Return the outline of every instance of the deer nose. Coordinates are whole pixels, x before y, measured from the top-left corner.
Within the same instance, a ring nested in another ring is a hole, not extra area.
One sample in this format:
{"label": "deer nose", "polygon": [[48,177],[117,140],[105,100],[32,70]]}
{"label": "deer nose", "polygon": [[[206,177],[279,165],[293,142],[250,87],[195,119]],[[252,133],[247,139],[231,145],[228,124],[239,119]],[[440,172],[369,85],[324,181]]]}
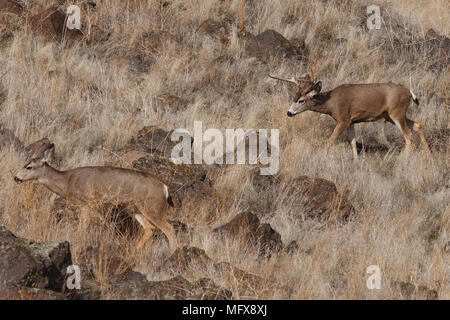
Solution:
{"label": "deer nose", "polygon": [[289,111],[287,113],[288,118],[289,117],[291,117],[295,115],[293,114]]}
{"label": "deer nose", "polygon": [[16,176],[14,176],[14,180],[16,183],[20,183],[23,181],[20,179]]}

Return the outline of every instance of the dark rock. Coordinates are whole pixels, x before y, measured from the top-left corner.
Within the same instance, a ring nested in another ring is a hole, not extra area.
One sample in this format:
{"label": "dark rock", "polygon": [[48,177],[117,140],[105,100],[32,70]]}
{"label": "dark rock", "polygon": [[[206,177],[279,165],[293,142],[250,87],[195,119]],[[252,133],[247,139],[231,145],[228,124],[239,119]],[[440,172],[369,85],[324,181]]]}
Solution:
{"label": "dark rock", "polygon": [[163,270],[169,271],[170,274],[188,274],[191,272],[195,272],[192,274],[197,274],[202,272],[206,272],[209,268],[213,267],[214,263],[206,254],[204,250],[199,248],[195,247],[184,246],[183,248],[179,248],[165,261],[163,265],[158,268],[160,272]]}
{"label": "dark rock", "polygon": [[32,31],[43,37],[48,41],[54,41],[61,42],[64,40],[69,47],[81,41],[84,36],[80,30],[76,29],[68,29],[66,26],[67,17],[66,13],[60,10],[58,5],[53,5],[53,6],[31,17],[29,23]]}
{"label": "dark rock", "polygon": [[16,286],[12,286],[0,289],[0,299],[5,300],[67,300],[66,296],[61,293],[50,290],[45,289],[31,288],[18,285]]}
{"label": "dark rock", "polygon": [[19,286],[41,289],[49,289],[55,291],[60,291],[64,282],[64,278],[67,267],[72,264],[69,242],[31,243],[15,236],[3,226],[0,229],[0,283],[5,284],[0,291],[0,296],[8,292],[7,288]]}
{"label": "dark rock", "polygon": [[294,240],[290,242],[289,245],[285,246],[282,250],[288,254],[291,254],[295,252],[299,249],[299,247],[298,243]]}
{"label": "dark rock", "polygon": [[66,293],[70,300],[97,300],[101,299],[101,288],[100,284],[96,281],[92,280],[81,280],[81,289],[76,289],[70,290],[70,292]]}
{"label": "dark rock", "polygon": [[[173,220],[168,220],[168,221],[174,228],[176,237],[180,243],[188,242],[191,237],[193,233],[193,229],[189,227],[185,224],[179,221]],[[152,236],[153,241],[161,239],[164,239],[164,241],[167,241],[167,237],[164,234],[160,229],[156,229]]]}
{"label": "dark rock", "polygon": [[409,282],[393,281],[391,284],[395,291],[401,295],[405,299],[417,299],[436,300],[438,299],[438,295],[437,291],[433,289],[429,289],[428,287],[422,285],[418,286]]}
{"label": "dark rock", "polygon": [[130,280],[120,281],[111,283],[105,291],[103,298],[108,299],[124,299],[131,300],[135,299],[152,300],[213,300],[226,300],[231,299],[232,293],[228,290],[221,288],[216,285],[210,279],[201,279],[192,283],[180,276],[168,280],[162,281]]}
{"label": "dark rock", "polygon": [[277,290],[288,292],[288,288],[281,286],[272,281],[247,272],[233,266],[227,262],[221,262],[217,263],[207,256],[204,250],[194,247],[185,246],[181,249],[177,249],[167,261],[157,269],[159,272],[163,272],[172,276],[180,275],[184,277],[192,277],[193,275],[197,278],[202,278],[206,277],[212,273],[217,277],[218,281],[236,285],[236,293],[241,297],[265,297]]}
{"label": "dark rock", "polygon": [[181,49],[181,46],[177,40],[173,35],[168,32],[160,30],[154,30],[149,32],[145,32],[141,37],[140,42],[141,48],[144,48],[146,52],[154,53],[158,53],[163,52],[164,48],[168,46],[175,46],[178,50]]}
{"label": "dark rock", "polygon": [[[290,42],[293,46],[297,48],[300,53],[302,54],[302,58],[305,59],[308,57],[308,50],[305,41],[301,39],[295,38],[291,40],[290,41]],[[343,40],[345,40],[344,38]]]}
{"label": "dark rock", "polygon": [[267,30],[262,33],[256,36],[251,40],[246,48],[247,54],[252,57],[255,57],[263,61],[266,61],[270,58],[276,57],[287,58],[295,58],[300,60],[305,54],[301,52],[299,48],[294,45],[288,40],[279,33],[273,30]]}
{"label": "dark rock", "polygon": [[434,29],[429,29],[426,34],[425,37],[428,41],[430,41],[433,45],[434,46],[441,49],[449,49],[450,47],[450,39],[445,36],[442,35],[442,36],[437,33]]}
{"label": "dark rock", "polygon": [[98,247],[89,246],[81,251],[78,255],[76,263],[80,266],[81,272],[83,279],[90,280],[100,276],[98,273],[100,272],[102,276],[109,278],[118,275],[125,274],[131,271],[133,265],[120,255],[118,251],[112,249],[110,250],[102,250]]}
{"label": "dark rock", "polygon": [[97,44],[99,43],[108,41],[111,36],[111,33],[106,31],[102,29],[98,26],[93,24],[90,28],[89,33],[87,36],[87,43],[90,44]]}
{"label": "dark rock", "polygon": [[174,131],[167,131],[157,127],[153,126],[146,126],[139,130],[136,136],[132,137],[127,145],[124,149],[126,151],[137,151],[144,152],[160,157],[166,158],[170,159],[173,148],[179,143],[171,141],[171,136]]}
{"label": "dark rock", "polygon": [[337,219],[342,222],[347,221],[355,209],[348,200],[346,195],[338,192],[334,183],[325,179],[317,178],[310,178],[306,176],[301,176],[288,182],[287,191],[290,197],[285,201],[291,201],[291,208],[298,208],[298,211],[292,213],[298,218],[311,218],[323,221],[331,219]]}
{"label": "dark rock", "polygon": [[254,214],[249,212],[245,212],[239,214],[229,222],[226,224],[214,229],[213,232],[232,239],[239,238],[243,239],[247,243],[255,247],[259,248],[261,254],[264,255],[271,252],[277,252],[283,247],[280,234],[271,228],[270,224],[261,224],[258,217]]}
{"label": "dark rock", "polygon": [[161,106],[164,107],[164,111],[167,112],[177,112],[186,109],[187,103],[182,99],[176,96],[168,94],[162,94],[157,97],[157,99]]}
{"label": "dark rock", "polygon": [[197,30],[197,32],[201,33],[206,34],[215,39],[219,39],[222,43],[227,43],[229,40],[228,36],[229,34],[229,30],[227,24],[220,22],[215,21],[211,19],[207,19],[201,24]]}
{"label": "dark rock", "polygon": [[151,156],[147,156],[138,160],[133,163],[133,168],[146,172],[148,172],[160,178],[169,187],[169,191],[177,208],[181,203],[195,206],[199,205],[199,201],[210,199],[214,192],[212,181],[207,178],[206,172],[202,167],[197,165],[175,164],[168,159],[155,157]]}

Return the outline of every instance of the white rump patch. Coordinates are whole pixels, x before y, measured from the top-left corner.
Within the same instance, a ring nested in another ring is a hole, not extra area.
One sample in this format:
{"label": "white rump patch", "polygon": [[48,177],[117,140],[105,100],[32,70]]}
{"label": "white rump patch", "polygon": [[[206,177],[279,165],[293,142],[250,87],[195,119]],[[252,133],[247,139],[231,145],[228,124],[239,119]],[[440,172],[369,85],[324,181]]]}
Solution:
{"label": "white rump patch", "polygon": [[166,201],[169,197],[169,194],[167,185],[163,184],[164,194],[165,192]]}

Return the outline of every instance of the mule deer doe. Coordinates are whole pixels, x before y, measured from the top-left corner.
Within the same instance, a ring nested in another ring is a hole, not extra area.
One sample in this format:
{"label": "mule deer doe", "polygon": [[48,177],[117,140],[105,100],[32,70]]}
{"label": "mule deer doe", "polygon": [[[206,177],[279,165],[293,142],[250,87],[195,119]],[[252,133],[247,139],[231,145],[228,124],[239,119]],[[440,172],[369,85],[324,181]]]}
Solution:
{"label": "mule deer doe", "polygon": [[82,167],[65,171],[60,171],[47,164],[54,156],[54,144],[50,144],[44,152],[42,158],[34,158],[30,161],[15,175],[14,180],[19,183],[29,180],[36,180],[53,192],[66,199],[71,203],[80,206],[82,220],[88,216],[86,204],[92,201],[106,202],[117,201],[121,203],[134,204],[139,211],[134,217],[142,226],[144,231],[138,243],[137,248],[141,247],[149,238],[152,234],[155,226],[165,234],[169,241],[169,245],[172,252],[176,249],[176,240],[173,226],[167,222],[166,217],[168,206],[174,206],[168,191],[168,187],[153,175],[135,170],[116,167]]}
{"label": "mule deer doe", "polygon": [[383,119],[396,125],[402,133],[406,143],[405,148],[408,153],[411,147],[411,130],[415,131],[420,138],[422,146],[430,155],[430,151],[424,136],[421,124],[407,118],[406,114],[411,98],[418,105],[419,101],[412,91],[400,85],[392,83],[352,84],[341,85],[327,92],[321,93],[322,84],[308,74],[296,80],[280,78],[269,75],[272,79],[284,81],[294,84],[297,89],[293,102],[287,114],[290,118],[307,110],[329,115],[336,121],[336,126],[328,141],[326,148],[327,155],[330,147],[341,134],[346,131],[348,140],[351,145],[354,157],[358,158],[354,124],[362,122],[371,122]]}

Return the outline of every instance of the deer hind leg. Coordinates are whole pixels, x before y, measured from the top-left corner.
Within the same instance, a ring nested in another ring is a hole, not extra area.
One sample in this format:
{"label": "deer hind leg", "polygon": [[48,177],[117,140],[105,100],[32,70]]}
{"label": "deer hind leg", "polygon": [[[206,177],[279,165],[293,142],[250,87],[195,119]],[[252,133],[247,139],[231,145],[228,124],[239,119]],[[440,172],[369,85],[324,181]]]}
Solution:
{"label": "deer hind leg", "polygon": [[396,117],[396,118],[391,116],[391,118],[394,122],[397,127],[399,128],[403,135],[405,140],[405,149],[408,154],[411,150],[411,142],[412,134],[407,125],[406,118],[405,116],[401,117]]}
{"label": "deer hind leg", "polygon": [[406,122],[409,129],[412,130],[417,133],[421,141],[421,145],[424,150],[429,154],[431,154],[429,147],[424,136],[421,124],[418,122],[413,121],[407,118],[406,117]]}
{"label": "deer hind leg", "polygon": [[164,214],[167,212],[165,206],[158,207],[146,206],[144,205],[140,207],[142,213],[144,213],[143,218],[147,219],[151,224],[158,228],[164,233],[168,240],[171,252],[175,251],[177,247],[177,243],[175,235],[175,231],[172,225],[166,221]]}
{"label": "deer hind leg", "polygon": [[352,124],[347,128],[346,133],[347,139],[351,146],[353,154],[353,156],[356,160],[358,158],[357,147],[356,137],[355,132],[354,124]]}
{"label": "deer hind leg", "polygon": [[135,219],[141,224],[143,228],[143,232],[137,244],[136,249],[140,249],[148,240],[153,234],[155,229],[155,228],[144,216],[140,214],[135,214]]}
{"label": "deer hind leg", "polygon": [[328,141],[326,148],[326,154],[328,154],[330,146],[334,143],[337,138],[350,126],[350,123],[341,122],[337,124],[333,132]]}
{"label": "deer hind leg", "polygon": [[173,252],[177,249],[177,243],[173,226],[164,219],[152,218],[151,220],[155,225],[155,226],[159,228],[166,236],[169,242],[169,246],[172,253]]}

